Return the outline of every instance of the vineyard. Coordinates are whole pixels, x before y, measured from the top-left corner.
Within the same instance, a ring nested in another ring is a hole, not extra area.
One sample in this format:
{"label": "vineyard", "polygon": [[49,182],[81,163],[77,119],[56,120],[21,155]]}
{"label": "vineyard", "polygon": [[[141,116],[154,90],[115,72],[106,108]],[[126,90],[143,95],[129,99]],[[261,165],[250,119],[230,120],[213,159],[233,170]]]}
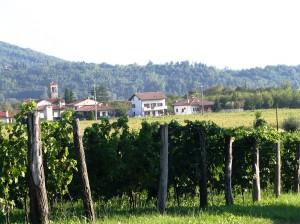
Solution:
{"label": "vineyard", "polygon": [[[139,130],[128,127],[128,118],[123,117],[111,122],[104,119],[84,129],[82,140],[76,138],[72,113],[66,111],[61,120],[54,122],[41,122],[40,127],[40,135],[45,181],[46,196],[49,209],[50,219],[59,222],[53,215],[58,214],[62,217],[69,214],[72,220],[82,222],[87,218],[105,219],[107,215],[114,221],[125,210],[128,214],[139,215],[138,211],[151,216],[159,214],[172,214],[193,215],[193,222],[215,213],[229,211],[236,214],[246,212],[246,207],[236,207],[240,204],[252,206],[251,212],[259,217],[259,210],[263,211],[264,200],[272,200],[272,203],[283,198],[296,205],[298,196],[280,194],[293,192],[300,193],[300,132],[279,132],[268,124],[262,117],[257,116],[252,127],[224,128],[210,121],[185,121],[184,123],[173,120],[165,124],[143,121]],[[3,223],[13,223],[17,216],[20,222],[30,222],[34,218],[31,209],[31,161],[28,151],[30,147],[30,131],[28,117],[29,112],[34,110],[34,104],[24,104],[21,112],[12,126],[0,126],[0,199],[0,206]],[[93,202],[87,207],[85,199],[89,192],[82,193],[83,182],[82,177],[82,161],[86,162],[88,177],[85,181],[89,183],[94,204],[95,213],[89,214],[83,211],[93,210]],[[84,147],[84,156],[78,157],[76,149]],[[173,223],[172,219],[165,215],[166,223]],[[223,214],[226,220],[230,223],[230,215]],[[279,208],[277,219],[281,219]],[[81,203],[79,198],[83,198],[83,207]],[[199,208],[204,212],[199,214]]]}
{"label": "vineyard", "polygon": [[[157,122],[162,123],[168,123],[172,121],[176,121],[180,124],[185,124],[185,120],[194,121],[198,120],[207,121],[212,121],[221,127],[226,128],[241,127],[239,126],[251,127],[255,118],[255,112],[261,112],[263,117],[268,123],[270,125],[274,127],[276,126],[276,109],[264,109],[262,110],[248,110],[240,112],[236,112],[228,113],[222,112],[206,113],[203,115],[199,114],[185,115],[171,115],[159,117],[149,117],[133,118],[129,118],[128,122],[128,126],[132,129],[140,130],[142,121],[146,121],[149,123]],[[289,117],[299,117],[300,109],[295,109],[279,108],[278,111],[279,124]],[[85,128],[89,127],[96,121],[80,121],[81,129],[82,134]]]}

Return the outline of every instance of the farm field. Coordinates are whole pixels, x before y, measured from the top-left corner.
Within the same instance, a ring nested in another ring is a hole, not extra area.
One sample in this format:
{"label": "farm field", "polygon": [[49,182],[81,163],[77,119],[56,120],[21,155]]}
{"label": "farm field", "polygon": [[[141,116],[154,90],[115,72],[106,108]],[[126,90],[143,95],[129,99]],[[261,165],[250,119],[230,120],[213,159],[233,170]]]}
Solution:
{"label": "farm field", "polygon": [[[295,194],[284,194],[278,200],[270,195],[266,196],[260,203],[252,204],[250,192],[243,201],[240,195],[236,197],[236,205],[229,207],[224,206],[223,195],[214,196],[214,205],[210,205],[205,211],[198,210],[198,201],[196,197],[194,200],[185,200],[181,208],[170,204],[166,215],[163,216],[159,215],[154,206],[154,202],[143,204],[138,208],[133,211],[128,209],[128,205],[124,199],[112,200],[106,203],[102,202],[95,202],[97,219],[96,223],[111,224],[134,224],[143,223],[147,224],[172,223],[190,223],[223,224],[249,224],[254,223],[259,224],[300,223],[300,217],[299,213],[300,207],[300,196]],[[50,217],[52,224],[73,224],[86,223],[83,217],[83,211],[81,203],[77,202],[72,204],[67,202],[61,206],[57,206],[52,211]],[[20,211],[11,216],[12,223],[24,223],[23,213]],[[4,221],[0,219],[1,223]]]}
{"label": "farm field", "polygon": [[[262,110],[251,110],[240,112],[219,112],[207,113],[202,116],[201,114],[193,115],[171,115],[160,117],[133,118],[129,118],[129,122],[128,123],[130,128],[135,129],[140,129],[142,121],[155,122],[161,122],[159,123],[170,122],[171,120],[175,120],[182,124],[183,124],[185,120],[195,121],[196,120],[210,120],[214,122],[218,125],[222,127],[231,127],[248,126],[252,126],[255,116],[255,112],[259,111],[262,113],[262,117],[271,125],[275,127],[276,125],[276,113],[275,109],[266,109]],[[296,116],[300,117],[300,109],[278,109],[278,114],[279,126],[288,116]],[[96,121],[81,121],[81,133],[87,127],[92,126],[90,125]]]}

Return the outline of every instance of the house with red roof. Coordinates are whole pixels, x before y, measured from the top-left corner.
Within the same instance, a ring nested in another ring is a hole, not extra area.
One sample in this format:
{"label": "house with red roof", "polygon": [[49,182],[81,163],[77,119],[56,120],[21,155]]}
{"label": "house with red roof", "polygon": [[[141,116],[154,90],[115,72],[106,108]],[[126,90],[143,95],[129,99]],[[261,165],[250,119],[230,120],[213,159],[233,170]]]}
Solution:
{"label": "house with red roof", "polygon": [[189,98],[175,102],[173,105],[174,109],[174,112],[176,115],[189,114],[201,113],[202,111],[202,105],[203,107],[203,112],[211,112],[213,108],[214,102],[200,99],[196,97],[189,97]]}
{"label": "house with red roof", "polygon": [[132,95],[129,99],[131,106],[129,113],[130,116],[159,116],[167,114],[166,95],[162,92],[140,92]]}
{"label": "house with red roof", "polygon": [[8,123],[12,123],[13,119],[13,116],[10,115],[8,111],[0,111],[0,122],[8,124]]}
{"label": "house with red roof", "polygon": [[108,117],[113,115],[114,113],[114,109],[106,103],[101,103],[92,99],[88,98],[87,99],[77,100],[71,103],[66,105],[69,108],[75,110],[77,117],[81,118],[82,119],[90,119],[95,113],[97,110],[97,117]]}

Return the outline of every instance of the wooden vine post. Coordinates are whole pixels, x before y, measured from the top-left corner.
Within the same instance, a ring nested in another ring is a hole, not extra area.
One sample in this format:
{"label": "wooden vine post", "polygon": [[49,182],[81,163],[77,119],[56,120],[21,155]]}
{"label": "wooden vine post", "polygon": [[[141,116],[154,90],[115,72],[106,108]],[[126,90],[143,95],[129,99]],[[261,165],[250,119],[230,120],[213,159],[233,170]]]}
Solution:
{"label": "wooden vine post", "polygon": [[294,186],[294,190],[297,194],[298,193],[300,192],[300,141],[299,143],[298,141],[297,146],[295,157],[296,166],[295,172],[294,183],[295,181]]}
{"label": "wooden vine post", "polygon": [[208,204],[207,184],[207,153],[205,143],[205,135],[203,131],[203,130],[199,129],[198,132],[200,147],[201,163],[200,161],[201,166],[200,173],[200,208],[206,208]]}
{"label": "wooden vine post", "polygon": [[45,183],[45,177],[43,165],[43,161],[42,150],[40,129],[39,122],[39,117],[37,112],[33,112],[28,114],[27,126],[28,130],[28,160],[29,182],[30,209],[30,219],[31,223],[36,224],[45,224],[49,223],[48,216],[48,204],[46,188]]}
{"label": "wooden vine post", "polygon": [[165,124],[160,126],[161,137],[162,141],[162,146],[160,150],[160,176],[159,185],[158,198],[158,202],[157,206],[160,213],[164,214],[166,207],[167,198],[168,180],[168,125]]}
{"label": "wooden vine post", "polygon": [[225,190],[225,195],[226,205],[231,205],[233,204],[232,185],[232,159],[233,161],[232,152],[232,145],[234,141],[234,138],[229,136],[226,136],[225,139],[225,184],[224,182]]}
{"label": "wooden vine post", "polygon": [[256,139],[254,139],[254,142],[252,150],[253,158],[252,164],[253,174],[253,189],[252,194],[253,202],[260,201],[261,199],[260,179],[259,159],[259,147],[258,143]]}
{"label": "wooden vine post", "polygon": [[275,146],[276,154],[276,162],[275,173],[275,177],[274,192],[276,197],[279,197],[281,193],[281,157],[280,146],[280,142],[279,140]]}
{"label": "wooden vine post", "polygon": [[74,145],[77,156],[78,164],[78,169],[81,177],[82,191],[82,198],[85,211],[86,218],[93,222],[95,221],[95,215],[93,207],[93,203],[91,193],[86,163],[85,156],[84,148],[83,146],[82,137],[80,136],[79,123],[79,119],[74,119],[73,122],[73,129]]}

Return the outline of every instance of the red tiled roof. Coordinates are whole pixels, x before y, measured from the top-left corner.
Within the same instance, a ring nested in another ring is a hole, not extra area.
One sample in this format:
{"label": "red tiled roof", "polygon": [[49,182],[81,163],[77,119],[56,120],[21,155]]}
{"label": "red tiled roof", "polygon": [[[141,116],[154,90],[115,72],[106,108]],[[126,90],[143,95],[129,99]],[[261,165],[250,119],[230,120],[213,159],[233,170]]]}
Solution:
{"label": "red tiled roof", "polygon": [[0,118],[6,118],[6,112],[4,112],[0,111]]}
{"label": "red tiled roof", "polygon": [[0,118],[9,118],[10,117],[8,113],[8,116],[7,116],[5,111],[0,111]]}
{"label": "red tiled roof", "polygon": [[[173,106],[201,106],[202,104],[202,103],[201,99],[195,97],[191,97],[191,98],[179,101],[174,103]],[[205,100],[203,100],[203,105],[206,106],[213,106],[214,104],[214,102]]]}
{"label": "red tiled roof", "polygon": [[[83,106],[75,110],[78,112],[86,112],[93,111],[95,110],[95,106]],[[111,106],[107,105],[108,106],[104,105],[98,105],[97,107],[97,111],[104,111],[113,110],[113,108]]]}
{"label": "red tiled roof", "polygon": [[136,93],[132,95],[129,99],[129,101],[135,96],[136,96],[141,100],[158,100],[165,99],[166,97],[164,93],[162,92],[139,92],[141,93]]}
{"label": "red tiled roof", "polygon": [[53,105],[52,108],[54,110],[64,110],[65,108],[65,106]]}

